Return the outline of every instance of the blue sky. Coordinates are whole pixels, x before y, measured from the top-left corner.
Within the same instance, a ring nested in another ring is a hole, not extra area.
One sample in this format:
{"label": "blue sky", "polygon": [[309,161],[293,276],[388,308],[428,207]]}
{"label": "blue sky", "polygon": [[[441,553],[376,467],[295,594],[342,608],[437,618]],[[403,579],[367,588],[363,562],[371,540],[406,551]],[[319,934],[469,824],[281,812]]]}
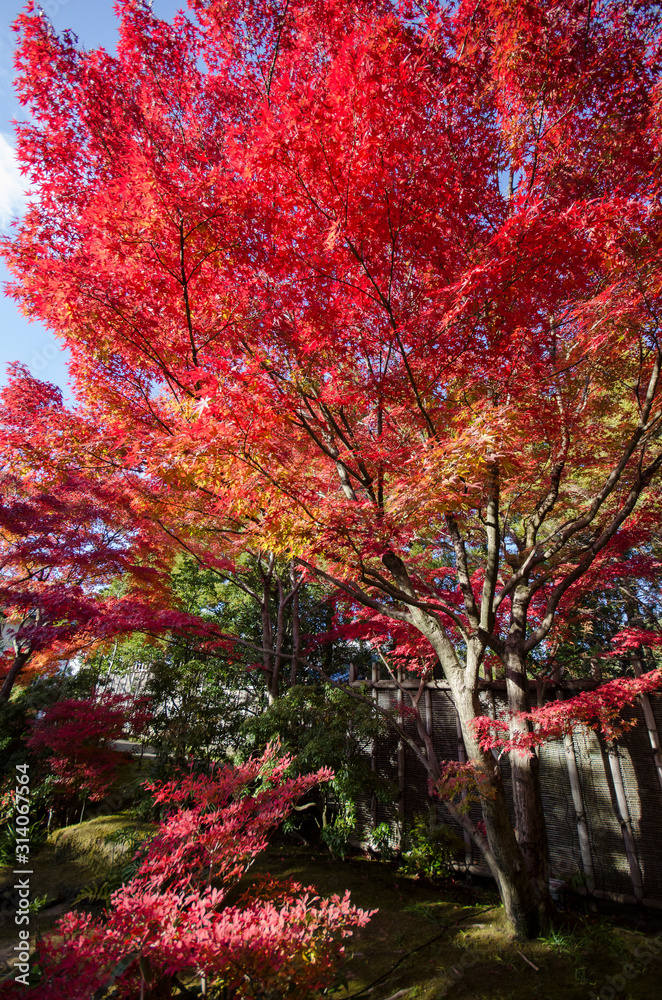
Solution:
{"label": "blue sky", "polygon": [[[13,50],[16,38],[9,27],[24,6],[23,0],[0,0],[0,229],[5,233],[10,231],[11,220],[21,213],[24,202],[24,182],[19,176],[13,153],[14,141],[12,119],[25,117],[13,91]],[[35,376],[55,383],[67,390],[66,354],[52,334],[39,324],[29,323],[11,299],[0,293],[0,385],[6,381],[6,363],[17,360],[26,363]],[[81,45],[89,49],[102,46],[111,51],[115,48],[117,20],[113,12],[113,0],[42,0],[41,4],[57,33],[69,28],[77,34]],[[183,0],[153,0],[153,9],[157,16],[169,19],[185,4]],[[8,275],[0,262],[0,278],[3,288]]]}

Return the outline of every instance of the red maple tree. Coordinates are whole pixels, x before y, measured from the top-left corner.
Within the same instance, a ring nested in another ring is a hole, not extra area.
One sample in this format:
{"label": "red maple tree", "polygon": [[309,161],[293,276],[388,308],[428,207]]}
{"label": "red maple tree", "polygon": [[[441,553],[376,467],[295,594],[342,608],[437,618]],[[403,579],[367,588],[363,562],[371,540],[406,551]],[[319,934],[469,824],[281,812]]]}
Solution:
{"label": "red maple tree", "polygon": [[172,552],[159,541],[132,494],[118,477],[100,477],[94,468],[82,469],[72,436],[84,428],[82,421],[72,422],[62,404],[60,391],[29,376],[21,366],[15,366],[7,387],[2,391],[0,402],[0,618],[4,646],[1,660],[7,668],[0,691],[0,702],[8,700],[16,680],[32,672],[49,669],[96,644],[139,631],[157,637],[175,629],[216,645],[224,640],[216,628],[195,615],[178,610],[168,589]]}
{"label": "red maple tree", "polygon": [[[123,0],[117,56],[79,50],[72,35],[57,36],[31,3],[19,22],[19,92],[34,118],[19,128],[19,156],[38,192],[5,252],[22,304],[67,340],[79,391],[121,444],[123,460],[171,491],[194,490],[217,534],[258,550],[287,553],[384,621],[403,625],[419,644],[421,684],[438,659],[457,709],[469,757],[479,777],[485,834],[466,816],[456,816],[484,852],[516,929],[535,934],[549,907],[547,849],[536,758],[512,744],[513,818],[493,758],[477,738],[478,684],[487,657],[496,656],[505,672],[513,741],[531,731],[528,675],[531,654],[545,649],[554,625],[596,572],[618,562],[622,535],[647,526],[637,513],[656,487],[662,458],[657,442],[660,419],[660,25],[657,5],[647,0],[551,0],[432,3],[422,10],[376,2],[259,3],[189,0],[189,14],[164,23],[141,0]],[[423,742],[416,749],[434,779],[440,766]]]}
{"label": "red maple tree", "polygon": [[47,707],[34,722],[27,746],[34,750],[46,751],[48,755],[48,766],[55,779],[56,788],[77,796],[82,795],[94,802],[103,799],[115,778],[124,759],[113,744],[127,735],[142,736],[149,718],[146,702],[121,695],[104,694],[83,699],[77,698],[62,699]]}

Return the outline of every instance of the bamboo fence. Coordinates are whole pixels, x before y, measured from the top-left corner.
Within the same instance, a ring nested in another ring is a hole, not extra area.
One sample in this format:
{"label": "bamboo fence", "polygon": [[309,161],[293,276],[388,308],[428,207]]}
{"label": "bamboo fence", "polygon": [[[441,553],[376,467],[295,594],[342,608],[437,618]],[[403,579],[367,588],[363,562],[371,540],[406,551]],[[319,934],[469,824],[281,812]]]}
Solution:
{"label": "bamboo fence", "polygon": [[[662,696],[642,696],[624,715],[638,723],[616,742],[606,742],[595,732],[582,727],[561,740],[549,742],[539,749],[542,792],[550,853],[552,879],[578,893],[623,903],[639,904],[662,909],[662,753],[660,735],[662,724]],[[390,806],[365,798],[358,808],[365,833],[376,823],[390,822],[396,842],[405,823],[431,806],[425,771],[414,753],[393,734],[386,734],[367,749],[373,769],[398,784],[398,800]],[[462,761],[466,758],[458,719],[445,681],[430,681],[421,702],[426,726],[439,758]],[[351,684],[367,684],[377,704],[392,708],[399,707],[408,686],[418,687],[418,681],[381,680],[376,669],[370,682],[360,680],[352,673]],[[597,686],[594,680],[555,683],[531,682],[533,704],[563,698]],[[483,681],[479,695],[486,714],[496,715],[505,709],[505,681]],[[456,867],[487,875],[487,868],[468,835],[464,839],[464,857]],[[507,795],[510,801],[510,767],[506,756],[499,760]],[[415,736],[414,726],[400,710],[402,725]],[[450,822],[441,804],[436,805],[440,819]]]}

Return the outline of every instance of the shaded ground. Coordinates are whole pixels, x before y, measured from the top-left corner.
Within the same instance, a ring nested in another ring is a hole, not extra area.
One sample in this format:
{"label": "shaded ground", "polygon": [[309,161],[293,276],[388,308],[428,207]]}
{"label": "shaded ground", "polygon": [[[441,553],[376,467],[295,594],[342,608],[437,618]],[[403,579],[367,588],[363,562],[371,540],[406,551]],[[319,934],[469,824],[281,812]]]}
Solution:
{"label": "shaded ground", "polygon": [[261,860],[260,867],[275,875],[292,877],[306,885],[314,885],[323,896],[350,888],[354,904],[366,909],[379,908],[379,913],[347,943],[346,986],[331,994],[338,1000],[359,995],[374,1000],[400,997],[404,1000],[435,1000],[444,996],[457,1000],[548,1000],[586,1000],[606,990],[601,1000],[652,1000],[662,996],[662,958],[653,956],[653,949],[662,955],[662,940],[658,949],[653,935],[613,923],[613,918],[584,916],[580,913],[561,915],[559,927],[550,938],[534,942],[516,941],[507,926],[496,894],[492,890],[450,883],[439,888],[398,876],[397,865],[359,859],[337,862],[322,853],[274,847]]}
{"label": "shaded ground", "polygon": [[100,903],[120,882],[122,873],[134,848],[135,841],[151,832],[153,828],[147,824],[135,822],[123,814],[101,817],[56,831],[32,859],[29,868],[31,875],[13,876],[11,867],[0,867],[0,977],[6,970],[6,962],[13,957],[13,949],[17,939],[17,928],[14,922],[17,901],[11,888],[18,878],[29,878],[33,910],[30,921],[31,933],[47,933],[63,913],[73,908],[81,895],[89,894],[79,905],[94,904],[95,897]]}
{"label": "shaded ground", "polygon": [[[506,925],[496,895],[489,889],[450,882],[436,888],[397,875],[397,866],[361,858],[335,862],[327,853],[275,844],[260,860],[256,869],[313,886],[322,896],[351,890],[353,902],[364,909],[379,909],[368,926],[347,941],[346,983],[328,994],[331,1000],[359,997],[363,1000],[434,1000],[447,996],[453,1000],[555,1000],[560,997],[570,1000],[655,1000],[662,993],[662,938],[658,949],[652,932],[644,934],[625,920],[572,913],[562,915],[556,933],[544,940],[523,943],[514,939]],[[121,816],[103,817],[57,833],[34,860],[31,887],[34,896],[42,898],[42,910],[32,918],[32,930],[48,931],[59,914],[72,907],[77,897],[82,905],[97,907],[128,861],[125,853],[131,837],[146,833],[150,828]],[[9,956],[17,938],[12,913],[5,912],[0,932],[0,961]],[[0,878],[4,891],[12,885],[11,870],[1,869]]]}

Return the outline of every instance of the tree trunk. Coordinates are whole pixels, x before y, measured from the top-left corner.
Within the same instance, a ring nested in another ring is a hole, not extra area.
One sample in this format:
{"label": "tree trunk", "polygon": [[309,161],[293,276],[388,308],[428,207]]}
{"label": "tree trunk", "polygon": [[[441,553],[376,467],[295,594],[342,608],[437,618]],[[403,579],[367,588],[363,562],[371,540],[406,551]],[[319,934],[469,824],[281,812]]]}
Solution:
{"label": "tree trunk", "polygon": [[[294,594],[292,602],[292,657],[290,667],[290,685],[293,686],[297,684],[298,676],[298,660],[300,653],[301,642],[300,635],[299,591],[297,590]],[[294,585],[295,581],[294,563],[291,568],[291,578]]]}
{"label": "tree trunk", "polygon": [[[479,656],[484,650],[480,643],[468,643],[466,663],[462,664],[455,648],[437,619],[412,603],[408,608],[409,619],[433,647],[442,665],[461,724],[468,759],[473,765],[487,836],[480,846],[496,880],[508,918],[517,934],[528,938],[537,936],[548,927],[551,904],[548,885],[547,841],[541,802],[537,757],[533,765],[529,760],[518,760],[513,767],[517,835],[510,817],[500,771],[491,753],[483,751],[476,737],[473,721],[484,714],[477,692]],[[416,596],[402,559],[389,551],[382,556],[382,561],[403,593],[414,600]],[[528,692],[524,655],[510,665],[515,695],[509,707],[516,710],[527,704]],[[521,650],[522,644],[519,638],[525,631],[520,622],[513,634],[518,633],[507,650]],[[525,602],[520,601],[517,611],[525,610]],[[461,560],[464,554],[460,543],[458,549]],[[474,607],[469,613],[476,618]],[[455,818],[462,820],[455,809]]]}
{"label": "tree trunk", "polygon": [[485,858],[496,880],[507,918],[518,936],[532,939],[546,929],[548,913],[541,906],[538,889],[528,869],[510,817],[501,774],[492,754],[483,752],[476,740],[472,720],[483,713],[476,692],[465,690],[452,695],[460,719],[467,754],[477,773],[481,806],[491,856]]}
{"label": "tree trunk", "polygon": [[269,707],[275,702],[278,696],[278,678],[276,672],[276,665],[273,652],[273,631],[270,611],[271,585],[273,573],[273,566],[271,562],[267,573],[261,570],[262,578],[262,597],[260,602],[262,627],[263,666],[267,692],[268,703]]}
{"label": "tree trunk", "polygon": [[17,654],[12,665],[9,672],[6,676],[0,690],[0,704],[8,702],[15,682],[21,671],[31,655],[30,651],[24,651]]}
{"label": "tree trunk", "polygon": [[[515,832],[540,910],[541,928],[549,923],[552,907],[549,891],[550,869],[547,836],[541,793],[539,759],[536,753],[511,751],[510,756]],[[519,650],[507,649],[504,658],[508,707],[510,713],[530,712],[531,708],[529,687],[524,656]],[[511,738],[518,733],[529,734],[530,724],[522,720],[511,721]]]}

